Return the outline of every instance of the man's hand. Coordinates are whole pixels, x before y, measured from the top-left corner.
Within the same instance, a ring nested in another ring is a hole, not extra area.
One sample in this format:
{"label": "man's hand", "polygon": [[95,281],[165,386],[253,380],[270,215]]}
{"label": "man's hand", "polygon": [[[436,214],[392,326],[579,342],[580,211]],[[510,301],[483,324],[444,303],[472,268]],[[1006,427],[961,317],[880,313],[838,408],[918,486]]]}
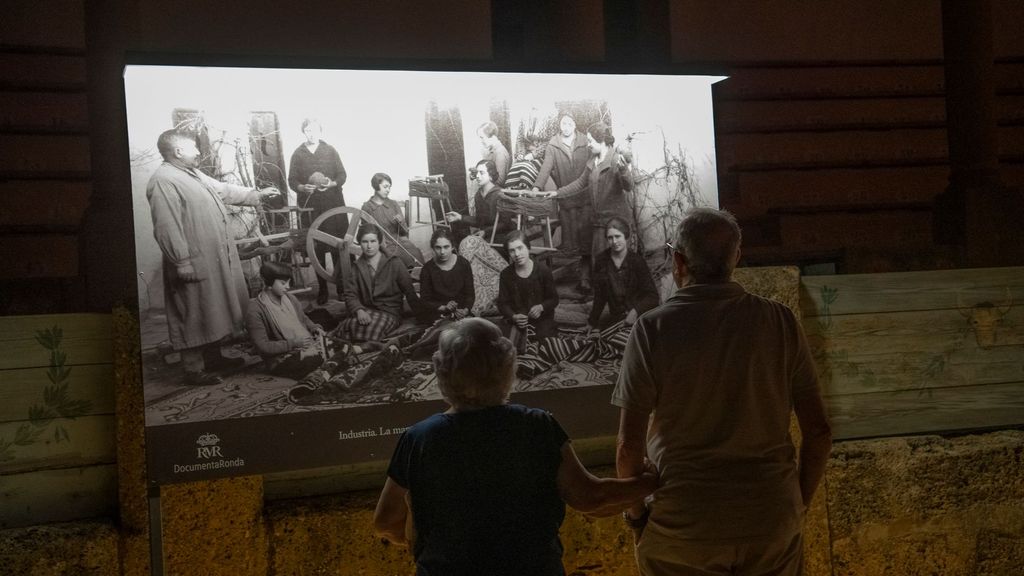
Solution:
{"label": "man's hand", "polygon": [[311,194],[316,191],[316,186],[312,184],[303,184],[298,186],[298,189],[304,193]]}
{"label": "man's hand", "polygon": [[448,220],[453,222],[462,220],[462,216],[459,212],[452,211],[445,214]]}
{"label": "man's hand", "polygon": [[523,314],[515,314],[511,317],[516,326],[520,328],[526,328],[529,322],[528,316]]}
{"label": "man's hand", "polygon": [[365,326],[370,324],[371,320],[370,316],[366,310],[361,309],[356,312],[356,316],[357,322],[361,325]]}
{"label": "man's hand", "polygon": [[178,278],[184,282],[189,283],[199,282],[198,274],[196,273],[192,264],[184,264],[179,266],[178,266],[176,270]]}
{"label": "man's hand", "polygon": [[465,318],[468,314],[469,310],[466,308],[458,308],[453,311],[455,319],[461,319]]}
{"label": "man's hand", "polygon": [[599,339],[601,333],[599,329],[588,324],[585,328],[587,335],[588,339]]}
{"label": "man's hand", "polygon": [[540,317],[544,310],[543,306],[540,304],[536,304],[530,308],[528,315],[529,315],[529,318],[536,319]]}

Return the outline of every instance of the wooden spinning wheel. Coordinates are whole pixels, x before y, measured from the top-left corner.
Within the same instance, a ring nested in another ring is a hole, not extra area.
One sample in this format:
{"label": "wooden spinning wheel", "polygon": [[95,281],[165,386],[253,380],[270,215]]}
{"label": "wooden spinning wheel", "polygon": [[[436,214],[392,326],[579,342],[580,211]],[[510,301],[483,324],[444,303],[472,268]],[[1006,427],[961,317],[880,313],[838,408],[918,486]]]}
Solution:
{"label": "wooden spinning wheel", "polygon": [[[342,277],[348,277],[351,272],[350,254],[360,254],[361,252],[355,237],[364,220],[380,229],[379,225],[373,217],[358,208],[343,206],[327,210],[312,222],[307,232],[306,244],[307,254],[311,255],[310,264],[318,276],[330,282],[334,282],[335,278],[327,271],[315,255],[315,246],[317,241],[326,244],[333,249],[332,254],[339,256],[335,266],[340,267]],[[341,238],[320,230],[326,220],[333,217],[342,217],[350,219],[346,235]]]}
{"label": "wooden spinning wheel", "polygon": [[[312,222],[307,232],[306,243],[307,253],[310,257],[310,264],[318,276],[330,282],[335,282],[335,278],[325,269],[315,254],[316,242],[324,243],[334,250],[333,254],[337,255],[339,261],[334,265],[340,269],[343,278],[347,278],[351,272],[350,254],[361,255],[361,249],[355,236],[363,225],[373,225],[377,230],[379,239],[387,242],[406,252],[417,264],[422,265],[418,258],[412,254],[395,238],[390,234],[369,214],[357,208],[344,206],[327,210]],[[342,217],[350,219],[345,237],[340,238],[321,229],[325,221],[333,217]]]}

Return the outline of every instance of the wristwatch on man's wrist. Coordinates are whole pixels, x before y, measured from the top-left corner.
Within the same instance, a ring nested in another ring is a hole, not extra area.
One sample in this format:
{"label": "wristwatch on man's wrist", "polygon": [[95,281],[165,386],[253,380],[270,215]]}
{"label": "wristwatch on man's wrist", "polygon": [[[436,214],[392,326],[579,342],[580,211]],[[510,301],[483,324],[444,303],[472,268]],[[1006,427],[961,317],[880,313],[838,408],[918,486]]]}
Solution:
{"label": "wristwatch on man's wrist", "polygon": [[622,512],[623,519],[628,526],[633,529],[638,529],[643,528],[647,523],[649,518],[650,510],[645,504],[643,514],[639,517],[635,518],[630,515],[628,509]]}

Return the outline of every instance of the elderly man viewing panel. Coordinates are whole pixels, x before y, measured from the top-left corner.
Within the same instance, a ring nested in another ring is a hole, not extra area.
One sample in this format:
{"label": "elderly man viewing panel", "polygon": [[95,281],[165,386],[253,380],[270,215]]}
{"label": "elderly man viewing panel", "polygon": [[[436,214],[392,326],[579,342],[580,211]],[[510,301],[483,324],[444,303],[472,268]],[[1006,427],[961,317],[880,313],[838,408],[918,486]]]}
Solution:
{"label": "elderly man viewing panel", "polygon": [[245,363],[239,359],[233,363],[219,354],[219,342],[228,335],[243,333],[244,307],[248,301],[248,293],[234,240],[229,232],[225,205],[257,205],[262,198],[279,195],[277,188],[258,190],[217,181],[198,170],[200,153],[193,138],[174,130],[167,130],[158,137],[157,147],[164,160],[149,180],[146,193],[151,209],[155,239],[163,255],[163,275],[169,338],[174,349],[180,351],[185,373],[185,383],[191,385],[218,384],[220,378],[206,371]]}
{"label": "elderly man viewing panel", "polygon": [[[673,254],[675,280],[680,289],[665,304],[640,316],[630,336],[611,403],[621,408],[617,455],[618,475],[629,478],[642,470],[645,452],[661,472],[661,484],[646,505],[635,505],[623,515],[635,532],[638,565],[643,575],[737,574],[798,575],[802,562],[802,517],[821,478],[831,446],[831,435],[812,359],[801,327],[787,306],[752,295],[729,279],[740,255],[740,229],[730,213],[708,208],[690,210],[678,227]],[[798,459],[789,431],[790,414],[795,409],[803,439]]]}

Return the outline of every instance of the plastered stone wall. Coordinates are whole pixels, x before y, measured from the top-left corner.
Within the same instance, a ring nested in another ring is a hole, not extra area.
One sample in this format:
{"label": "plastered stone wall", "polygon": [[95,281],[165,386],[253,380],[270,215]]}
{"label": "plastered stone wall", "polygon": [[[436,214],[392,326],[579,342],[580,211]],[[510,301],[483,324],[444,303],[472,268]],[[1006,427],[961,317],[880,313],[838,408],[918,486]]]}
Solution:
{"label": "plastered stone wall", "polygon": [[1004,431],[948,439],[937,436],[927,436],[837,443],[827,471],[829,520],[832,538],[832,560],[835,576],[861,576],[881,574],[963,576],[1010,576],[1024,573],[1024,431]]}
{"label": "plastered stone wall", "polygon": [[118,531],[111,522],[69,522],[0,531],[0,576],[100,576],[119,575],[118,548]]}
{"label": "plastered stone wall", "polygon": [[[836,443],[826,472],[827,488],[819,495],[827,504],[827,515],[820,516],[832,544],[822,547],[807,539],[807,573],[840,576],[1020,576],[1024,555],[1024,431],[1002,431],[947,439],[933,435]],[[314,575],[392,576],[413,574],[408,551],[381,542],[372,534],[371,519],[377,491],[363,491],[334,496],[262,502],[261,478],[252,477],[182,485],[164,497],[175,500],[164,530],[167,557],[166,574],[257,576]],[[0,574],[25,576],[136,576],[150,573],[145,565],[123,562],[124,530],[109,522],[75,522],[0,531]],[[569,510],[562,531],[567,575],[634,575],[631,536],[617,517],[591,520]],[[814,556],[830,564],[830,572],[811,562]],[[595,468],[596,474],[609,475],[611,468]],[[146,547],[146,538],[134,535]]]}

